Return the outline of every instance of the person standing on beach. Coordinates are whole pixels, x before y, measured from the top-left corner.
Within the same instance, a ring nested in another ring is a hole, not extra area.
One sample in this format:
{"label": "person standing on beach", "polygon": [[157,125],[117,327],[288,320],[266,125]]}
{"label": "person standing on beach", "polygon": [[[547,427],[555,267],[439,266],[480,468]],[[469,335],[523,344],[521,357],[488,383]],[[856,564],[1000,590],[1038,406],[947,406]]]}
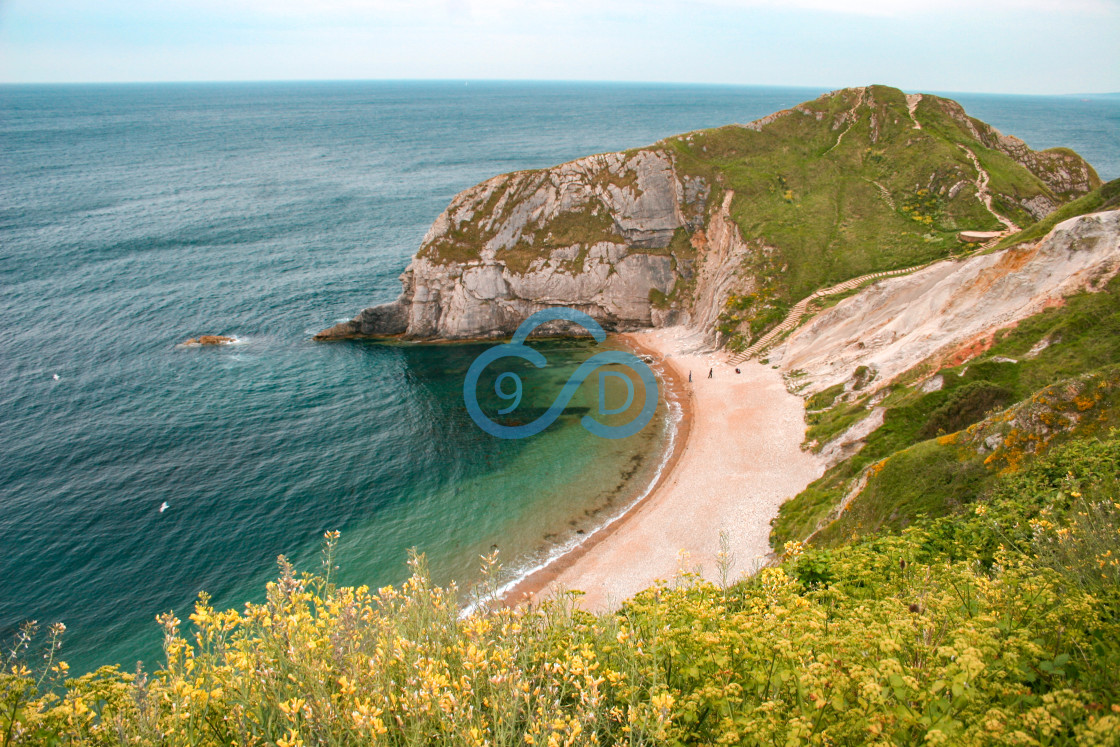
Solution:
{"label": "person standing on beach", "polygon": [[713,373],[714,369],[712,368],[710,368],[708,378],[711,379],[713,378]]}
{"label": "person standing on beach", "polygon": [[691,370],[689,370],[688,379],[689,383],[693,382],[692,381],[692,377]]}

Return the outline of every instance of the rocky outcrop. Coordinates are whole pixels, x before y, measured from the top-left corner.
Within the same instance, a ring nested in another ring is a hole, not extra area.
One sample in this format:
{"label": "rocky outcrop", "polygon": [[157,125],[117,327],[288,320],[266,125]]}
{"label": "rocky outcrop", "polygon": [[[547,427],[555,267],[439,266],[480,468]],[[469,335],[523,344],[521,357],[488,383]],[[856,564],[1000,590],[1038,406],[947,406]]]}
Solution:
{"label": "rocky outcrop", "polygon": [[501,175],[460,194],[433,224],[413,262],[402,276],[403,295],[391,304],[366,309],[352,320],[318,334],[319,339],[397,335],[413,338],[459,339],[509,335],[528,314],[550,306],[567,306],[586,312],[608,329],[621,330],[652,326],[656,320],[650,292],[669,296],[680,279],[690,277],[696,250],[686,243],[682,252],[670,249],[677,231],[703,227],[710,186],[702,179],[678,176],[667,153],[642,149],[633,153],[592,156],[547,170]]}
{"label": "rocky outcrop", "polygon": [[942,261],[905,277],[884,280],[826,310],[795,331],[781,346],[771,350],[768,357],[787,373],[795,372],[799,392],[808,395],[849,380],[863,368],[879,388],[920,363],[932,360],[959,363],[987,349],[995,331],[1037,313],[1076,292],[1101,288],[1120,271],[1120,210],[1074,217],[1057,225],[1043,240],[960,261]]}
{"label": "rocky outcrop", "polygon": [[[671,256],[631,253],[625,245],[601,242],[584,249],[579,247],[556,251],[524,273],[511,272],[504,264],[493,260],[460,264],[442,264],[423,257],[416,259],[401,278],[406,291],[395,303],[366,309],[354,319],[319,334],[319,339],[398,335],[419,339],[467,339],[508,335],[531,313],[552,306],[566,306],[588,313],[609,329],[622,330],[652,326],[649,292],[652,287],[668,294],[676,279]],[[581,252],[579,272],[570,272],[558,264],[571,261]]]}
{"label": "rocky outcrop", "polygon": [[237,340],[232,337],[216,335],[201,335],[200,337],[189,339],[182,343],[183,346],[197,346],[220,345],[232,344]]}
{"label": "rocky outcrop", "polygon": [[1013,159],[1042,180],[1058,199],[1043,194],[1019,200],[1020,204],[1037,219],[1044,217],[1066,199],[1082,195],[1100,185],[1100,179],[1092,167],[1074,152],[1064,148],[1055,148],[1035,152],[1020,138],[1002,133],[994,127],[968,116],[958,102],[947,99],[936,98],[942,109],[984,146],[1003,153]]}

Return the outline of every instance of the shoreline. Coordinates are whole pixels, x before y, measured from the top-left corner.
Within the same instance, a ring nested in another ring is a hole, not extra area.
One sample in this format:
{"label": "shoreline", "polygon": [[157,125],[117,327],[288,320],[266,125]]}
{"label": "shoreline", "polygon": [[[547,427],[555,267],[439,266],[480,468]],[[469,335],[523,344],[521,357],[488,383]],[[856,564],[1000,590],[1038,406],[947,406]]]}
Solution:
{"label": "shoreline", "polygon": [[[824,473],[821,457],[801,450],[806,426],[803,399],[789,392],[777,370],[753,361],[732,365],[724,352],[707,350],[698,334],[678,327],[619,334],[620,342],[658,362],[666,385],[681,407],[680,431],[664,469],[643,497],[575,547],[503,589],[498,596],[506,605],[537,603],[560,591],[578,590],[577,606],[596,613],[613,609],[638,592],[672,578],[681,570],[697,573],[708,581],[729,583],[754,572],[773,556],[769,543],[770,523],[780,505]],[[726,545],[731,557],[722,572],[717,557]],[[714,376],[709,379],[703,368],[710,368]]]}
{"label": "shoreline", "polygon": [[[676,430],[670,434],[669,452],[665,457],[656,477],[634,501],[620,512],[595,528],[578,544],[567,551],[544,562],[542,566],[513,581],[511,586],[498,594],[499,603],[510,606],[534,601],[579,560],[623,527],[630,518],[653,500],[660,489],[670,477],[687,446],[692,424],[691,393],[679,371],[670,360],[635,338],[637,332],[613,333],[612,338],[620,342],[637,355],[649,357],[661,365],[660,376],[667,390],[673,394],[672,398],[666,397],[669,411],[670,427]],[[680,417],[674,425],[672,407],[674,402],[680,407]]]}

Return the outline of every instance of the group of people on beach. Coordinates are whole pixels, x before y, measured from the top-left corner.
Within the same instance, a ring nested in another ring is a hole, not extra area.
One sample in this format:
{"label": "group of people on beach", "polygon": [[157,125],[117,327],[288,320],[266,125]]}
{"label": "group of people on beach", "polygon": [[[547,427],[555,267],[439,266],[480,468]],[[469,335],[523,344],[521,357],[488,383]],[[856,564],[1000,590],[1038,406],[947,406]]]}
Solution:
{"label": "group of people on beach", "polygon": [[[714,368],[710,368],[709,373],[707,378],[710,379],[714,378]],[[692,373],[690,369],[688,377],[689,384],[692,382]],[[735,371],[736,375],[741,373],[740,369],[736,366]]]}

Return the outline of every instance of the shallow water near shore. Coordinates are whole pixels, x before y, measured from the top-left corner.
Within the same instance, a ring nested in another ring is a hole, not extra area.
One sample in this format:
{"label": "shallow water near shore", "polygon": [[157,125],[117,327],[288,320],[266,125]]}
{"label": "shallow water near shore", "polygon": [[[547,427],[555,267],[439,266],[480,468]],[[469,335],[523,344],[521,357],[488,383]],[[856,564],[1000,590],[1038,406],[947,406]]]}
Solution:
{"label": "shallow water near shore", "polygon": [[[639,436],[612,442],[592,437],[578,423],[597,403],[592,379],[560,421],[536,438],[500,442],[477,429],[462,406],[462,380],[470,361],[489,344],[422,345],[310,342],[312,333],[399,293],[398,277],[432,221],[456,192],[500,172],[550,165],[583,155],[643,145],[678,132],[753,119],[816,96],[824,90],[638,85],[391,83],[0,87],[0,312],[0,639],[7,639],[24,619],[68,624],[65,656],[76,672],[101,664],[158,657],[157,613],[172,609],[184,620],[198,591],[207,590],[220,607],[260,598],[281,553],[305,570],[317,570],[321,533],[340,529],[341,581],[377,586],[402,580],[408,547],[427,552],[437,582],[472,582],[478,555],[497,545],[510,569],[530,567],[624,508],[656,474],[667,436],[665,407]],[[545,409],[570,371],[599,347],[582,341],[545,341],[550,368],[535,379],[526,371],[526,412]],[[1092,138],[1119,130],[1116,105],[1078,129],[1105,155],[1092,161],[1104,177],[1120,175],[1120,136],[1102,145]],[[1082,144],[1062,139],[1062,111],[1027,103],[1037,147]],[[233,335],[237,345],[184,349],[177,344],[201,334]],[[1016,105],[996,98],[1010,120],[980,115],[1014,135]]]}

